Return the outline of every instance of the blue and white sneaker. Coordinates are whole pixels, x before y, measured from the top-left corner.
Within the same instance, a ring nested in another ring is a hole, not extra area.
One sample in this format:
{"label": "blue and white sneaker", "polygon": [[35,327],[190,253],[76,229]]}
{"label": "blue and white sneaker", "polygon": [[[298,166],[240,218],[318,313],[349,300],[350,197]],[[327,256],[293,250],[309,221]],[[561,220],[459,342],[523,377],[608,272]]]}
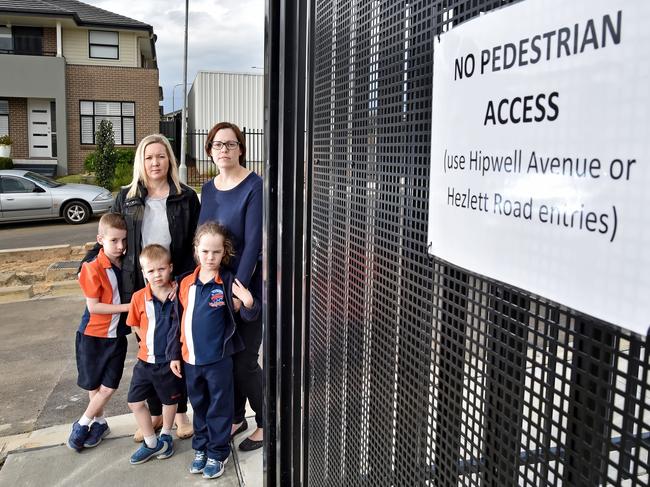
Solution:
{"label": "blue and white sneaker", "polygon": [[84,444],[89,434],[89,427],[80,425],[77,421],[72,426],[72,430],[67,442],[67,446],[71,449],[75,450],[79,452],[84,448]]}
{"label": "blue and white sneaker", "polygon": [[193,474],[197,474],[203,472],[207,462],[207,455],[205,451],[201,450],[196,450],[193,461],[190,466],[189,472]]}
{"label": "blue and white sneaker", "polygon": [[165,442],[166,448],[161,453],[156,456],[157,459],[166,459],[170,457],[174,454],[173,438],[169,435],[165,434],[161,434],[159,437],[159,441]]}
{"label": "blue and white sneaker", "polygon": [[220,477],[224,473],[225,467],[226,462],[227,464],[227,459],[223,461],[220,461],[212,458],[208,458],[202,475],[203,479],[211,479]]}
{"label": "blue and white sneaker", "polygon": [[89,429],[89,433],[83,445],[86,448],[91,448],[96,446],[110,433],[110,429],[107,423],[103,423],[93,422]]}
{"label": "blue and white sneaker", "polygon": [[141,447],[130,457],[130,463],[133,465],[145,463],[153,457],[163,452],[167,448],[167,444],[158,438],[157,441],[156,447],[152,448],[148,448],[143,440]]}

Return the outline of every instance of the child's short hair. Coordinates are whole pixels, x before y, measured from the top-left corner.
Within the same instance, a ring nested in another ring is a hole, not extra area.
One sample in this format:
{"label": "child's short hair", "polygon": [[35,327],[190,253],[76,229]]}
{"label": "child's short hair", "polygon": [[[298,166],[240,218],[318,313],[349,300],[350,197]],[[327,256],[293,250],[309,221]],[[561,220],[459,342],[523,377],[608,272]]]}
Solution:
{"label": "child's short hair", "polygon": [[219,235],[223,237],[224,253],[222,260],[223,264],[228,264],[231,258],[235,256],[235,251],[229,231],[222,225],[213,221],[208,221],[208,222],[201,224],[196,231],[193,242],[194,248],[198,247],[200,239],[205,235]]}
{"label": "child's short hair", "polygon": [[171,255],[169,250],[163,246],[158,244],[149,244],[143,248],[140,254],[139,258],[141,265],[144,259],[150,262],[158,262],[163,260],[167,263],[171,263]]}
{"label": "child's short hair", "polygon": [[126,222],[124,218],[121,214],[117,213],[106,213],[100,218],[98,226],[98,234],[103,235],[106,230],[110,228],[114,229],[123,230],[127,230]]}

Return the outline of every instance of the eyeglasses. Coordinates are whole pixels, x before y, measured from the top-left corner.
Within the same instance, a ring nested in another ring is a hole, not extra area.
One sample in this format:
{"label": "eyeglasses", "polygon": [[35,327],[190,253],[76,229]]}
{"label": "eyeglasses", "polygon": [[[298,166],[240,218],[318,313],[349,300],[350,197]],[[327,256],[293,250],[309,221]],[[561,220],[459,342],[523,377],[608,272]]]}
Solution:
{"label": "eyeglasses", "polygon": [[221,151],[224,146],[225,146],[228,151],[236,149],[240,144],[238,141],[229,141],[225,142],[217,141],[213,141],[210,143],[210,147],[214,150],[219,151]]}

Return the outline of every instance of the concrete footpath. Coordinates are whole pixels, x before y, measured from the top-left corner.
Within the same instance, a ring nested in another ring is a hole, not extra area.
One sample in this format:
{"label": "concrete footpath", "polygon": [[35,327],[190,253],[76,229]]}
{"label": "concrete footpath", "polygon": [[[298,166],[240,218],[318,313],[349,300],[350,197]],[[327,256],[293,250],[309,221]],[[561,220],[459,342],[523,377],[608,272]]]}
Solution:
{"label": "concrete footpath", "polygon": [[[107,411],[111,434],[96,448],[77,453],[64,446],[69,434],[71,423],[81,415],[87,402],[87,395],[76,386],[76,370],[74,356],[74,336],[84,304],[82,295],[26,300],[0,304],[0,436],[0,465],[0,486],[124,486],[211,485],[209,481],[187,471],[192,458],[191,440],[175,440],[176,455],[166,460],[154,460],[138,466],[130,465],[128,459],[137,446],[132,440],[135,422],[126,405],[126,397],[135,355],[136,343],[130,339],[128,356],[121,385],[109,404]],[[248,431],[235,439],[234,448],[224,475],[211,483],[223,486],[263,486],[263,454],[261,449],[254,452],[241,452],[235,448],[251,432],[255,420],[250,417]],[[252,416],[249,409],[246,416]]]}
{"label": "concrete footpath", "polygon": [[[153,459],[142,465],[130,465],[128,458],[139,446],[131,440],[135,424],[131,414],[107,418],[112,432],[97,448],[83,450],[80,454],[64,446],[70,430],[70,424],[56,426],[26,434],[0,438],[2,450],[9,453],[0,472],[0,486],[51,487],[78,486],[137,486],[218,485],[224,487],[263,486],[261,449],[254,452],[241,452],[236,447],[245,438],[245,434],[239,435],[232,444],[233,450],[224,473],[220,478],[209,481],[189,473],[188,467],[193,457],[190,439],[174,440],[175,455],[165,460]],[[249,417],[248,424],[254,423],[254,419]]]}

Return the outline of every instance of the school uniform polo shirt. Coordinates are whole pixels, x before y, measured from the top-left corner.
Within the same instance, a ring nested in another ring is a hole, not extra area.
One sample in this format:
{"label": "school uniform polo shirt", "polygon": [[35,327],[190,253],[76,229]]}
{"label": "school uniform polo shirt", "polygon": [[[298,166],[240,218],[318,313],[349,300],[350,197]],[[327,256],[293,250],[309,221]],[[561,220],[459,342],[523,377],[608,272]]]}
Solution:
{"label": "school uniform polo shirt", "polygon": [[[95,259],[82,265],[79,277],[79,283],[85,297],[98,299],[102,304],[121,304],[120,292],[121,282],[121,270],[112,264],[101,248]],[[90,314],[87,307],[86,308],[79,327],[79,332],[85,335],[103,338],[113,338],[129,334],[130,330],[121,318],[121,313],[107,314]]]}
{"label": "school uniform polo shirt", "polygon": [[179,298],[184,310],[181,325],[182,356],[185,362],[192,365],[205,365],[217,362],[223,358],[223,352],[224,336],[228,310],[226,306],[223,282],[218,274],[214,279],[206,283],[202,283],[199,279],[200,266],[198,266],[193,273],[182,280],[179,290]]}
{"label": "school uniform polo shirt", "polygon": [[140,327],[140,337],[138,359],[148,363],[163,363],[168,361],[166,357],[166,350],[172,326],[172,321],[176,318],[173,312],[174,302],[169,300],[161,301],[153,295],[149,282],[146,287],[133,294],[126,322],[128,326],[135,326]]}

